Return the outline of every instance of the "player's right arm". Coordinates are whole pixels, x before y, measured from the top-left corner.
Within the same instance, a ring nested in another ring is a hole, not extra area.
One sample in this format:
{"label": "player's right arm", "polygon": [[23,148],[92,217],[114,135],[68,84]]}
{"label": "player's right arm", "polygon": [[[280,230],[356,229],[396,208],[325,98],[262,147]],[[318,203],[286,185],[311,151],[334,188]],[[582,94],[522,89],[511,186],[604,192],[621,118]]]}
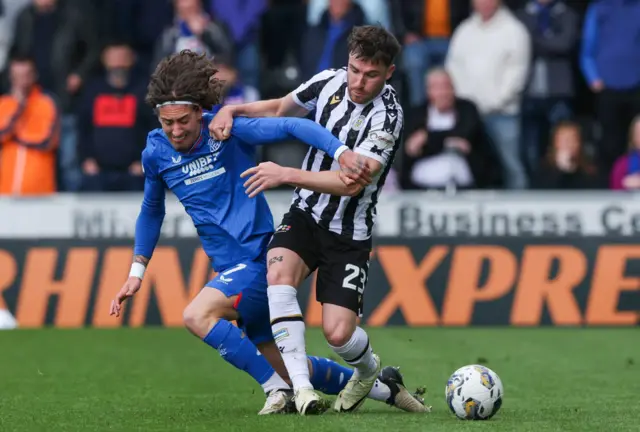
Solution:
{"label": "player's right arm", "polygon": [[224,140],[229,138],[233,123],[233,117],[304,117],[315,108],[319,96],[325,84],[335,76],[336,70],[328,69],[317,74],[284,97],[280,98],[237,105],[229,105],[222,108],[211,121],[209,127],[210,133],[218,140]]}
{"label": "player's right arm", "polygon": [[302,117],[306,115],[308,111],[296,103],[293,98],[291,93],[281,98],[254,102],[245,104],[233,105],[227,105],[221,109],[217,116],[224,110],[233,117],[241,116],[254,118],[257,117]]}
{"label": "player's right arm", "polygon": [[142,154],[142,164],[145,178],[143,202],[136,223],[133,261],[129,277],[120,291],[112,302],[110,309],[110,315],[120,316],[122,304],[126,299],[132,296],[140,289],[143,276],[160,236],[161,229],[165,214],[165,191],[164,184],[157,171],[157,167],[153,155],[153,142],[148,138],[146,147]]}

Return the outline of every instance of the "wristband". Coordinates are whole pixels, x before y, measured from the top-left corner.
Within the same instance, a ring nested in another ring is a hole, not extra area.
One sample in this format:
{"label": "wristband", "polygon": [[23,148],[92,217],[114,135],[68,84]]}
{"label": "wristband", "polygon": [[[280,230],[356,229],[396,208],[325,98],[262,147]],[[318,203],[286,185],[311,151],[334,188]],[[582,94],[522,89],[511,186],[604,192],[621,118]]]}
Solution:
{"label": "wristband", "polygon": [[334,155],[334,159],[335,161],[339,161],[339,158],[345,151],[350,150],[348,146],[344,145],[342,145],[335,151]]}
{"label": "wristband", "polygon": [[129,272],[129,277],[136,277],[142,280],[146,269],[146,265],[136,262],[134,262],[131,267],[130,274]]}

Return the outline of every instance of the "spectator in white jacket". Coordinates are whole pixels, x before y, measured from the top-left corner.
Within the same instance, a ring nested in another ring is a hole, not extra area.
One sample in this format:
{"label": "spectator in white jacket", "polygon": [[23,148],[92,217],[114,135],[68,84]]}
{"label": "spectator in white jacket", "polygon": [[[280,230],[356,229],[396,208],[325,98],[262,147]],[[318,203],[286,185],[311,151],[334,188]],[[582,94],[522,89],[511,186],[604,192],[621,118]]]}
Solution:
{"label": "spectator in white jacket", "polygon": [[526,83],[531,60],[531,41],[526,27],[498,0],[472,0],[474,13],[457,28],[453,35],[446,61],[446,67],[453,79],[458,97],[469,99],[477,105],[503,167],[505,186],[510,189],[525,189],[528,181],[521,155],[521,128],[520,109],[522,96]]}

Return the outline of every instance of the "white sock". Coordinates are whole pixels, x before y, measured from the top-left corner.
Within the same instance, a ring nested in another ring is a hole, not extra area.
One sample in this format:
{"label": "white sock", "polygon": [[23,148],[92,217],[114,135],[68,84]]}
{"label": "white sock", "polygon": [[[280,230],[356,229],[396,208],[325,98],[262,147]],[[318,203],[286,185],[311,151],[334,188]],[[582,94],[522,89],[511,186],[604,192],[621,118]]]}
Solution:
{"label": "white sock", "polygon": [[345,360],[345,362],[351,365],[355,368],[355,374],[362,377],[369,377],[375,373],[377,369],[377,364],[372,351],[367,334],[362,328],[357,327],[354,332],[350,340],[342,347],[332,347],[335,353]]}
{"label": "white sock", "polygon": [[367,397],[369,398],[378,401],[382,402],[386,402],[391,396],[391,391],[389,387],[378,379],[375,383]]}
{"label": "white sock", "polygon": [[286,390],[291,388],[275,371],[273,374],[262,386],[265,393],[268,393],[274,390]]}
{"label": "white sock", "polygon": [[272,330],[275,341],[281,353],[295,391],[301,388],[313,388],[310,381],[310,375],[307,361],[305,341],[305,325],[300,307],[297,300],[297,292],[294,287],[285,285],[274,285],[268,287],[268,297]]}

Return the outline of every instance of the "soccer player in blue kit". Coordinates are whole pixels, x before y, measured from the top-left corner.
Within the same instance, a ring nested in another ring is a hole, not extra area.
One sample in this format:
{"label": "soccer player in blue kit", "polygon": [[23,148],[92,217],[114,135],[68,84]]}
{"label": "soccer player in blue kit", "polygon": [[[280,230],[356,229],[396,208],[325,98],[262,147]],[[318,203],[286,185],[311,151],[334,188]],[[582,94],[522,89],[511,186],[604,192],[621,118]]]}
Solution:
{"label": "soccer player in blue kit", "polygon": [[[157,112],[162,128],[150,131],[142,158],[145,180],[144,197],[135,232],[134,260],[128,279],[111,304],[110,314],[120,316],[122,303],[140,289],[145,270],[159,238],[164,216],[165,187],[174,193],[194,222],[204,250],[218,275],[201,290],[184,311],[184,322],[189,331],[219,352],[223,359],[252,376],[262,387],[267,397],[260,414],[296,412],[291,405],[292,393],[285,366],[272,334],[267,293],[266,248],[274,232],[273,217],[263,194],[251,199],[245,191],[241,174],[253,167],[255,146],[292,138],[296,138],[326,152],[340,163],[343,172],[311,173],[320,182],[369,183],[371,179],[358,157],[325,129],[310,120],[287,118],[236,119],[229,139],[221,143],[208,135],[208,126],[213,114],[205,113],[219,103],[221,84],[214,76],[216,71],[212,61],[191,51],[182,51],[163,60],[152,75],[146,100]],[[339,394],[354,371],[328,359],[309,357],[314,387],[328,394]],[[393,405],[402,377],[395,368],[386,368],[368,397]],[[304,414],[315,414],[325,411],[322,400],[307,409]]]}

